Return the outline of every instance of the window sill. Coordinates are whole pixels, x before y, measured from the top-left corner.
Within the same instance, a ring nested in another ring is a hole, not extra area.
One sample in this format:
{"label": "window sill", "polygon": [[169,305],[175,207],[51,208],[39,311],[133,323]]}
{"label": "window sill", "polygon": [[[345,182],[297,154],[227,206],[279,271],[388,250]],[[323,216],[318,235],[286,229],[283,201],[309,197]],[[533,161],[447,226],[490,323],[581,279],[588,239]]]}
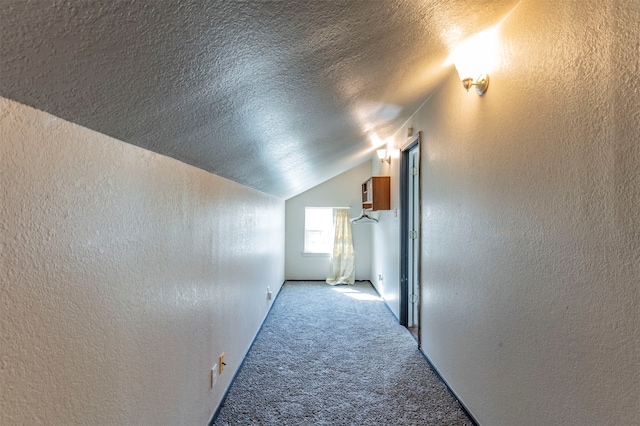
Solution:
{"label": "window sill", "polygon": [[305,257],[329,257],[332,255],[329,253],[315,253],[305,252],[301,252],[301,255]]}

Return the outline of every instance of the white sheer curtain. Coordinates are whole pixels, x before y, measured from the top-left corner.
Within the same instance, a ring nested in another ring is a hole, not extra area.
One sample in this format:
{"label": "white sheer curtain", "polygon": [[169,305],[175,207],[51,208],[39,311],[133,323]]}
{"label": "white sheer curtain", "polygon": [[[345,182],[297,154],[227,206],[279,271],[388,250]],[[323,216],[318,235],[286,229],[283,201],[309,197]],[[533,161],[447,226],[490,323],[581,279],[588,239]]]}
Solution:
{"label": "white sheer curtain", "polygon": [[349,209],[334,209],[334,227],[335,229],[333,250],[330,262],[330,269],[329,276],[326,281],[330,285],[342,284],[354,284],[355,280],[355,257],[352,239],[352,232],[351,223],[349,220]]}

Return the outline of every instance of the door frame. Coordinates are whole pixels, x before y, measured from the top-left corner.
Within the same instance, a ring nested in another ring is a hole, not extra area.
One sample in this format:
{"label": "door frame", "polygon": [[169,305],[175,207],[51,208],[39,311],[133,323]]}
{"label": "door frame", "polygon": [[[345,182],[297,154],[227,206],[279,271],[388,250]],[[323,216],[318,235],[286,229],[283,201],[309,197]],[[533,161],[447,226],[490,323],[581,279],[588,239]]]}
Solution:
{"label": "door frame", "polygon": [[[418,206],[419,216],[418,220],[419,226],[418,233],[417,274],[419,278],[419,287],[421,287],[422,233],[422,207],[421,178],[422,170],[421,166],[422,160],[421,150],[422,132],[420,131],[417,138],[414,139],[401,148],[400,175],[400,223],[400,299],[399,314],[400,324],[407,327],[408,325],[410,288],[409,290],[409,261],[408,254],[409,232],[409,188],[407,180],[410,165],[409,154],[413,148],[418,147]],[[421,290],[418,293],[418,347],[421,348],[421,313],[422,299]]]}

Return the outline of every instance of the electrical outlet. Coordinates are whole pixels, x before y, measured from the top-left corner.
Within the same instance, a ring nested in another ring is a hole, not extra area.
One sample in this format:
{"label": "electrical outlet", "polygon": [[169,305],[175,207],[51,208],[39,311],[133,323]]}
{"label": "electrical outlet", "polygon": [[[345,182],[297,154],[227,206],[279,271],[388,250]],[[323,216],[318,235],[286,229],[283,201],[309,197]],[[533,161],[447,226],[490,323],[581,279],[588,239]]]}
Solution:
{"label": "electrical outlet", "polygon": [[378,274],[378,279],[379,281],[383,281],[383,276],[382,274]]}
{"label": "electrical outlet", "polygon": [[219,365],[217,364],[216,364],[212,367],[210,375],[210,385],[211,389],[213,388],[216,382],[218,374],[219,369]]}
{"label": "electrical outlet", "polygon": [[223,374],[222,373],[224,369],[225,364],[226,365],[224,361],[225,354],[223,352],[219,357],[219,364],[218,362],[219,368],[219,374]]}
{"label": "electrical outlet", "polygon": [[267,286],[267,300],[272,300],[272,293],[269,286],[268,288]]}

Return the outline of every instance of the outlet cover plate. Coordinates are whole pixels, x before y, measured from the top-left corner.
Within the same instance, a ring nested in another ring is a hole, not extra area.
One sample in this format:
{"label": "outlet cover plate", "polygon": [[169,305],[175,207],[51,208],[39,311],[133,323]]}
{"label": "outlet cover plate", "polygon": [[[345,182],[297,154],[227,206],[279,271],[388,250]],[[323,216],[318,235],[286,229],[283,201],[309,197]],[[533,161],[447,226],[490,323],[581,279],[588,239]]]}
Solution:
{"label": "outlet cover plate", "polygon": [[210,377],[210,385],[211,389],[213,388],[216,382],[218,375],[218,371],[219,367],[218,364],[216,364],[212,367]]}

